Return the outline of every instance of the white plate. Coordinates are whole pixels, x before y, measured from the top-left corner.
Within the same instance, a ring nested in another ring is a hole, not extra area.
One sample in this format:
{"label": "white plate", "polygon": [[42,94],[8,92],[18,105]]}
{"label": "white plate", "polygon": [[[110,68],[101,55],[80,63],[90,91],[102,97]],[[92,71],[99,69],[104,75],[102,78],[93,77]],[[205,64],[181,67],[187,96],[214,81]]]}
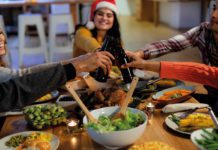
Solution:
{"label": "white plate", "polygon": [[[39,132],[37,131],[24,131],[26,132],[14,133],[16,134],[9,135],[1,139],[0,140],[0,150],[13,150],[16,148],[10,148],[5,145],[5,143],[9,140],[11,140],[9,139],[13,136],[19,135],[23,135],[26,136],[32,133],[33,132]],[[52,136],[52,138],[50,142],[51,148],[51,150],[57,150],[58,147],[60,142],[59,141],[58,137],[52,134],[51,134]],[[46,133],[46,134],[50,134],[51,133]]]}
{"label": "white plate", "polygon": [[[201,150],[207,150],[204,148],[195,141],[195,139],[202,139],[202,135],[201,137],[202,133],[203,135],[207,136],[203,131],[202,129],[198,129],[200,130],[195,130],[197,131],[192,132],[191,137],[190,137],[192,142]],[[212,131],[212,128],[207,128],[206,130],[210,132]]]}
{"label": "white plate", "polygon": [[[192,133],[190,132],[186,132],[179,130],[178,129],[178,125],[169,118],[173,116],[170,115],[168,116],[167,116],[165,120],[165,124],[171,129],[177,132],[184,134],[190,135]],[[182,114],[183,113],[176,113],[173,115],[178,116]]]}
{"label": "white plate", "polygon": [[[178,129],[179,126],[169,118],[173,116],[171,115],[170,115],[166,117],[165,122],[166,125],[173,130],[183,134],[191,135],[192,132],[193,132],[195,131],[188,132],[183,131],[179,130]],[[175,116],[179,116],[185,112],[180,112],[178,113],[174,113]],[[195,112],[198,113],[199,115],[199,112]]]}
{"label": "white plate", "polygon": [[21,115],[23,114],[23,112],[19,110],[18,111],[14,111],[2,112],[0,113],[0,117],[7,116]]}
{"label": "white plate", "polygon": [[[77,102],[73,99],[75,98],[71,98],[73,97],[69,95],[60,95],[57,100],[56,102],[57,104],[62,106],[64,108],[72,107],[77,105]],[[68,98],[73,100],[64,100],[64,98]]]}

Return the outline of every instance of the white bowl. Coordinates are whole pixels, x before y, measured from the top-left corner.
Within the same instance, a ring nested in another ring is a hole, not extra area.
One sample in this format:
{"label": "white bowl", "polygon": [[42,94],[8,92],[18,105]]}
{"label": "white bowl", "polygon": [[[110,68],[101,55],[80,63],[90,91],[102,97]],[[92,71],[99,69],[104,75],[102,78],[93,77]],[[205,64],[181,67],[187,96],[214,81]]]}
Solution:
{"label": "white bowl", "polygon": [[68,100],[64,100],[65,98],[74,99],[69,95],[60,95],[57,100],[56,102],[59,106],[60,105],[67,110],[69,109],[73,109],[77,104],[76,101],[72,100],[73,101]]}
{"label": "white bowl", "polygon": [[[91,128],[87,128],[87,131],[90,137],[96,142],[100,144],[109,149],[117,149],[128,146],[128,145],[132,144],[143,135],[147,122],[147,115],[143,112],[137,109],[129,108],[133,113],[137,113],[138,112],[142,114],[145,120],[146,121],[142,124],[134,128],[128,130],[118,131],[114,131],[107,133],[100,133],[96,131]],[[119,107],[115,106],[113,107],[106,107],[98,109],[91,111],[91,112],[95,118],[97,118],[101,115],[106,115],[108,116],[119,110]],[[86,115],[83,119],[83,123],[86,124],[87,124],[87,120]]]}

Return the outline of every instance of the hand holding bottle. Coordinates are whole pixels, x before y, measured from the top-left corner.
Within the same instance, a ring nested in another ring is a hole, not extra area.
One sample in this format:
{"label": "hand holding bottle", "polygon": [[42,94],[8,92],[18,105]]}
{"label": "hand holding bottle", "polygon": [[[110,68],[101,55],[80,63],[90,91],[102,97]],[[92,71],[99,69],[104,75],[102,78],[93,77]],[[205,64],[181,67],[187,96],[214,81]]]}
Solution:
{"label": "hand holding bottle", "polygon": [[147,61],[141,58],[134,54],[134,52],[126,52],[127,56],[133,60],[133,61],[130,62],[121,66],[121,68],[126,68],[130,67],[139,69],[152,71],[157,72],[159,72],[160,68],[160,62],[156,61]]}
{"label": "hand holding bottle", "polygon": [[102,68],[105,73],[110,71],[112,67],[112,60],[114,59],[113,54],[112,56],[109,52],[103,51],[102,52],[98,52],[90,53],[83,55],[80,56],[76,58],[72,61],[72,63],[76,69],[77,71],[77,73],[82,72],[90,72],[95,70],[100,67],[101,68]]}

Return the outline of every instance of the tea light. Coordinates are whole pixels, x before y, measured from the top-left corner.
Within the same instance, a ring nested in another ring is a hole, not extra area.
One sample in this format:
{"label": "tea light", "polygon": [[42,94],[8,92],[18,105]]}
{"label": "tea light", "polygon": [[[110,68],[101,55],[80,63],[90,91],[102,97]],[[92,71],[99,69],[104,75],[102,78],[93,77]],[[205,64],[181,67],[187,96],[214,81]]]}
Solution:
{"label": "tea light", "polygon": [[79,124],[79,120],[75,119],[69,119],[71,120],[67,120],[67,127],[68,133],[72,133],[76,132],[79,128],[78,126]]}

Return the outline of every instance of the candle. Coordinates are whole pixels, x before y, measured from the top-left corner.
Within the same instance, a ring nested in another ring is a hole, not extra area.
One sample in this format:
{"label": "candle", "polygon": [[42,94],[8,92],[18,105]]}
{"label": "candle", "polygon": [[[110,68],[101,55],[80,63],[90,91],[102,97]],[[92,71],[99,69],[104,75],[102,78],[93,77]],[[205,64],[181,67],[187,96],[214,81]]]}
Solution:
{"label": "candle", "polygon": [[67,120],[67,129],[68,133],[72,133],[76,132],[79,128],[78,129],[79,121],[80,120],[74,119],[69,119],[71,120]]}
{"label": "candle", "polygon": [[68,126],[72,127],[77,126],[77,122],[73,120],[72,121],[68,123]]}

